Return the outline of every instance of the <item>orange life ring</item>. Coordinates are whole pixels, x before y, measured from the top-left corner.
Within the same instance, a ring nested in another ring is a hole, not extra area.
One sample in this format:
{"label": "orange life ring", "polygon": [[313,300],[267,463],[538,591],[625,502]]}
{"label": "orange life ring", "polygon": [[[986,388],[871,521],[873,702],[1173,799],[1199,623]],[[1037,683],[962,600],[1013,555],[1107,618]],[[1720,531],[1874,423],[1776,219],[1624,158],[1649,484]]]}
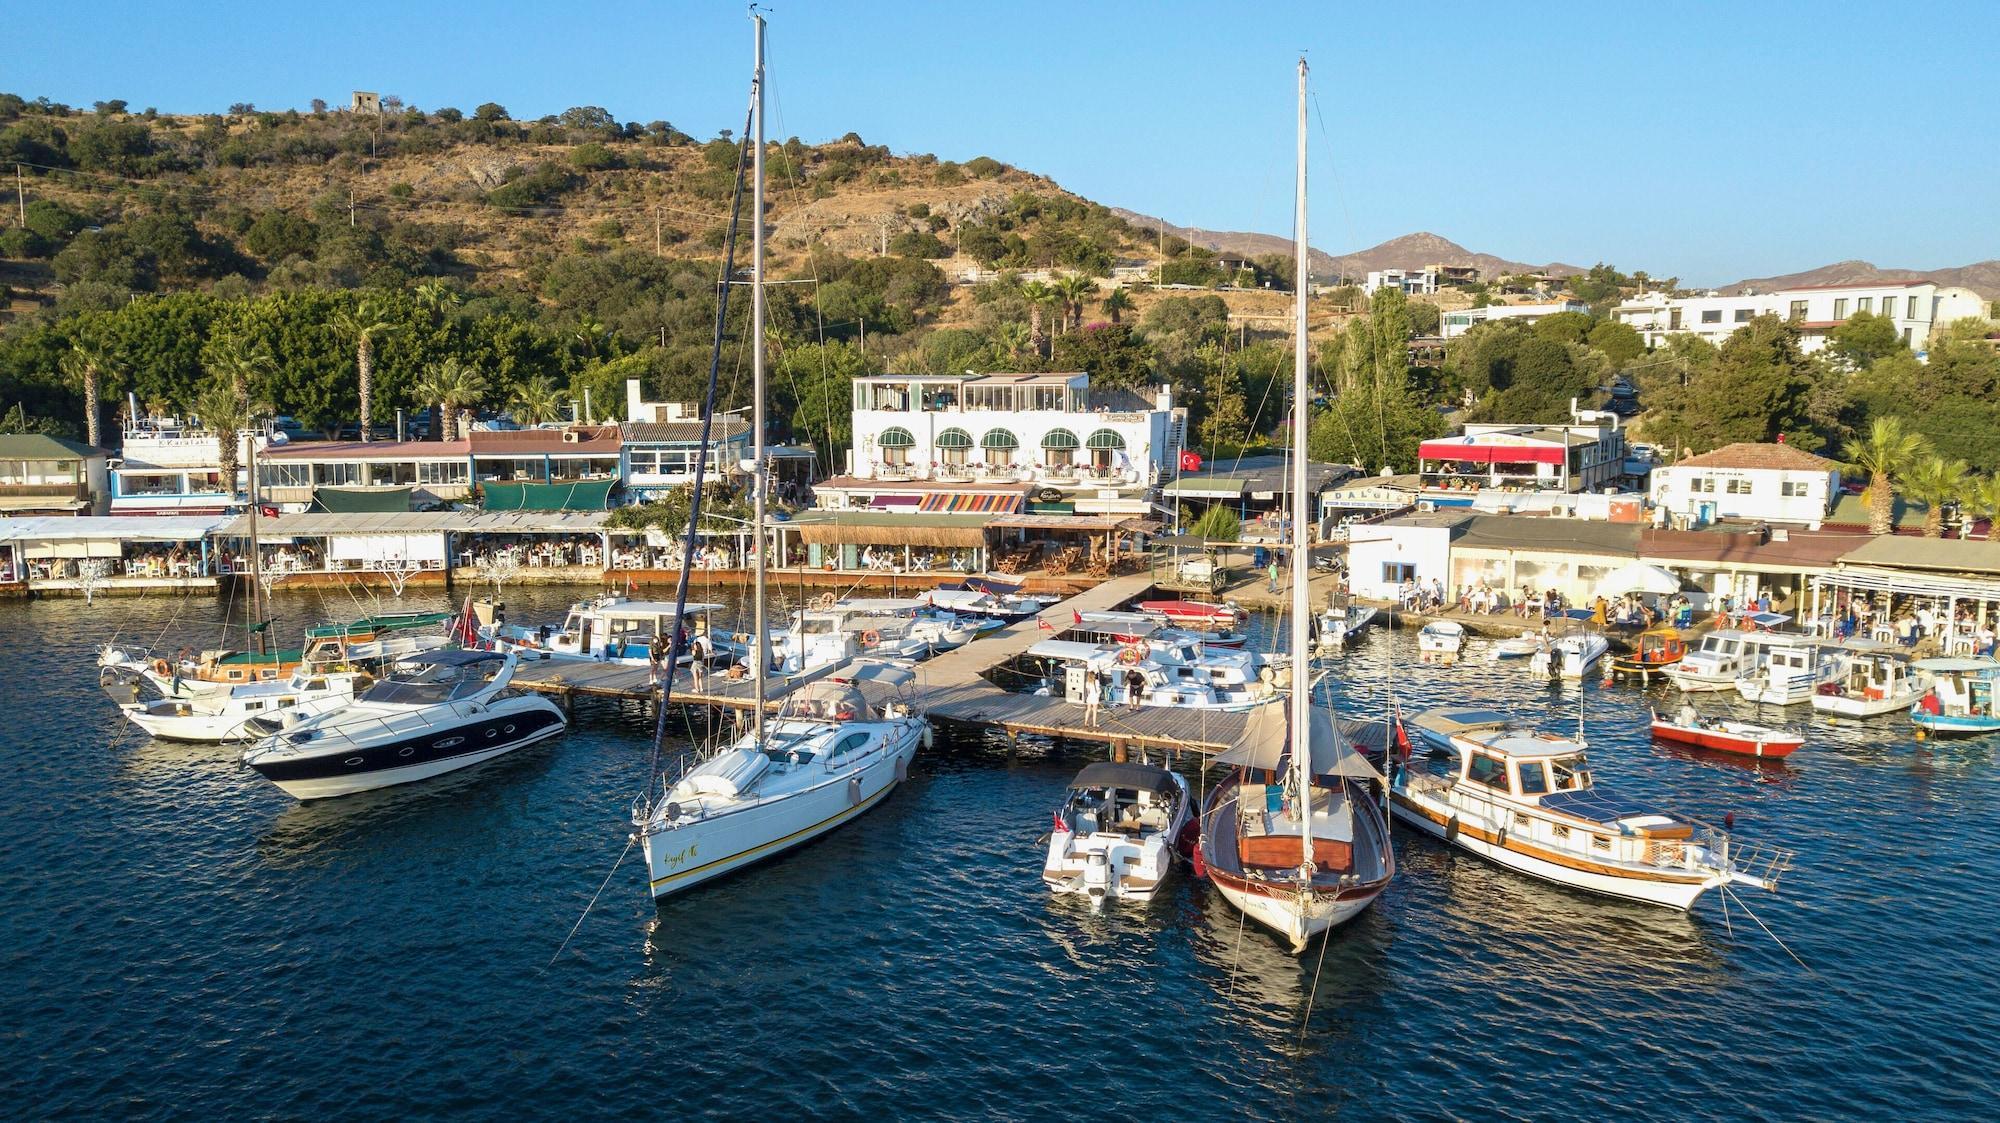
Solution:
{"label": "orange life ring", "polygon": [[881,637],[879,631],[874,630],[870,630],[863,633],[860,638],[862,645],[866,647],[873,647],[879,644]]}
{"label": "orange life ring", "polygon": [[155,673],[163,676],[168,674],[170,670],[168,662],[162,658],[155,658],[152,662],[151,666]]}
{"label": "orange life ring", "polygon": [[1120,663],[1129,666],[1136,665],[1142,661],[1144,655],[1137,646],[1127,646],[1121,650],[1118,658]]}

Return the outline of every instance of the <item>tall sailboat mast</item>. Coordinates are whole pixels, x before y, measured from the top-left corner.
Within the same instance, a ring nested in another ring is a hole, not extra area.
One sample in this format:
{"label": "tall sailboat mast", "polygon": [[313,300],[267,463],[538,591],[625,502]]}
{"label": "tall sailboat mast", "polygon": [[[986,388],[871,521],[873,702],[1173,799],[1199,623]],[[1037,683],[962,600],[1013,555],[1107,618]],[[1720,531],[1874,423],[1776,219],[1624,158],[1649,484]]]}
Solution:
{"label": "tall sailboat mast", "polygon": [[757,745],[764,744],[765,709],[767,692],[768,642],[765,539],[767,514],[766,444],[765,293],[763,286],[765,263],[764,179],[765,135],[764,18],[753,10],[755,57],[753,84],[754,113],[752,218],[753,250],[751,351],[753,359],[753,468],[751,474],[753,497],[754,602],[751,653],[754,662],[753,731]]}
{"label": "tall sailboat mast", "polygon": [[1303,868],[1311,869],[1314,856],[1310,817],[1311,779],[1310,750],[1311,667],[1309,662],[1310,626],[1306,457],[1309,416],[1307,297],[1309,278],[1307,231],[1307,61],[1301,56],[1298,65],[1298,86],[1295,221],[1295,354],[1293,387],[1291,481],[1292,503],[1291,534],[1291,600],[1290,611],[1292,666],[1290,746],[1301,809]]}

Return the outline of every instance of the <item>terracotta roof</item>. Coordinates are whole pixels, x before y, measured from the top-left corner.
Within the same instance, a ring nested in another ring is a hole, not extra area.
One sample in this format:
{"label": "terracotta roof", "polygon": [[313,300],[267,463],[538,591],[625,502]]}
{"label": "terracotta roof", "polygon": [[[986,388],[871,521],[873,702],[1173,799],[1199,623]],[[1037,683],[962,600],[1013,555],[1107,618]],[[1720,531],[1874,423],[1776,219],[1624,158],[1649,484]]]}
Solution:
{"label": "terracotta roof", "polygon": [[[654,423],[628,422],[623,427],[623,438],[626,443],[663,443],[692,444],[701,441],[703,423],[698,419]],[[728,440],[749,432],[750,424],[739,418],[718,418],[714,420],[710,436],[713,441]]]}
{"label": "terracotta roof", "polygon": [[1761,565],[1814,571],[1829,569],[1867,537],[1854,534],[1787,528],[1767,540],[1749,524],[1721,524],[1709,529],[1681,531],[1649,528],[1642,533],[1638,548],[1641,558],[1663,564],[1685,564],[1691,562],[1729,563],[1750,568]]}
{"label": "terracotta roof", "polygon": [[448,441],[337,441],[289,442],[283,445],[271,444],[259,452],[259,458],[265,460],[303,459],[308,460],[343,460],[458,459],[469,455],[471,445],[465,440]]}
{"label": "terracotta roof", "polygon": [[622,445],[619,430],[615,425],[600,426],[579,426],[559,429],[475,430],[470,434],[471,452],[477,456],[504,456],[530,453],[615,455]]}
{"label": "terracotta roof", "polygon": [[1840,466],[1837,462],[1802,450],[1792,445],[1776,443],[1739,442],[1682,460],[1667,467],[1709,467],[1739,469],[1761,469],[1827,472],[1838,470]]}

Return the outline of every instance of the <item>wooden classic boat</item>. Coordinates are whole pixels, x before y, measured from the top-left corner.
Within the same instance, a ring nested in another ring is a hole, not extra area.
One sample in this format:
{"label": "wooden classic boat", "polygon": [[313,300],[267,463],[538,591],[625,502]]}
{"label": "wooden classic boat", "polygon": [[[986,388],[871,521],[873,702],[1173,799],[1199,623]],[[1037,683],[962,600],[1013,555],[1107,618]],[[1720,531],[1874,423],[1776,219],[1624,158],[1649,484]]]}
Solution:
{"label": "wooden classic boat", "polygon": [[1784,758],[1803,745],[1803,736],[1787,730],[1739,721],[1703,718],[1690,706],[1683,706],[1673,719],[1664,718],[1656,710],[1652,712],[1651,731],[1654,738],[1702,748],[1765,758]]}
{"label": "wooden classic boat", "polygon": [[1652,674],[1665,672],[1679,665],[1689,648],[1680,630],[1670,625],[1658,625],[1639,634],[1634,640],[1633,650],[1627,654],[1615,656],[1611,659],[1612,674],[1637,674],[1643,682],[1649,680]]}
{"label": "wooden classic boat", "polygon": [[1382,775],[1354,749],[1323,708],[1313,707],[1309,723],[1310,763],[1292,760],[1288,707],[1271,706],[1255,711],[1237,745],[1215,759],[1231,771],[1211,792],[1202,813],[1198,867],[1234,906],[1287,939],[1296,953],[1314,937],[1352,919],[1374,902],[1393,877],[1395,860],[1376,787]]}
{"label": "wooden classic boat", "polygon": [[1396,767],[1389,791],[1395,816],[1417,829],[1505,867],[1547,881],[1613,897],[1687,910],[1710,889],[1736,884],[1771,890],[1793,859],[1789,851],[1741,844],[1723,831],[1594,786],[1582,743],[1540,732],[1503,728],[1450,736],[1448,749]]}

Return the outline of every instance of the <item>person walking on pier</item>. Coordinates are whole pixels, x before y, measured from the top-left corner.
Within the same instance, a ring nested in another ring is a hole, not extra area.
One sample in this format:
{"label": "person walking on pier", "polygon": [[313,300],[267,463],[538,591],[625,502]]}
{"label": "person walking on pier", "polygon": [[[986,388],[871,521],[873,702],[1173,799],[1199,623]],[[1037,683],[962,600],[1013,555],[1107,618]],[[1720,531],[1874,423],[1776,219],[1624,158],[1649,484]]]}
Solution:
{"label": "person walking on pier", "polygon": [[1267,591],[1273,593],[1280,592],[1280,567],[1274,551],[1267,567]]}
{"label": "person walking on pier", "polygon": [[1127,701],[1130,709],[1137,710],[1142,706],[1146,683],[1145,675],[1137,667],[1133,667],[1126,673]]}
{"label": "person walking on pier", "polygon": [[1103,688],[1100,673],[1087,670],[1085,688],[1086,724],[1094,729],[1099,723],[1099,710],[1103,697]]}

